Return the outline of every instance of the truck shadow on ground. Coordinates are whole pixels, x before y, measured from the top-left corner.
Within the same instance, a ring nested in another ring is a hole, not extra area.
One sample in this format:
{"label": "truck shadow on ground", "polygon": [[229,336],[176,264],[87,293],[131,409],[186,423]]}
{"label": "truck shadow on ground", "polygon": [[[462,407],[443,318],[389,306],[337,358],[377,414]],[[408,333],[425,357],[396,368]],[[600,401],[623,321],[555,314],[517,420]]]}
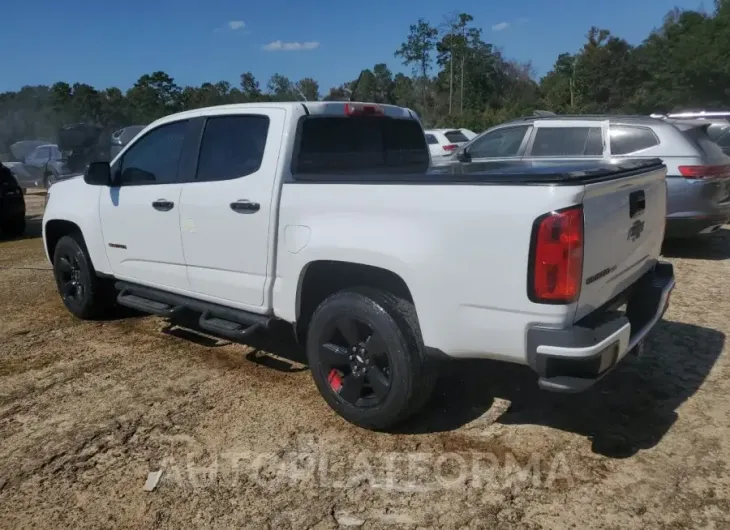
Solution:
{"label": "truck shadow on ground", "polygon": [[[297,343],[291,327],[281,323],[275,323],[270,332],[257,334],[246,338],[245,342],[236,342],[253,349],[246,354],[246,360],[282,372],[296,372],[308,370],[305,352]],[[216,348],[232,343],[226,339],[218,338],[200,329],[196,322],[197,316],[184,315],[169,322],[162,332],[171,336],[192,342],[205,347]]]}
{"label": "truck shadow on ground", "polygon": [[427,408],[399,431],[406,434],[452,431],[475,420],[491,408],[496,397],[510,401],[509,409],[496,420],[503,425],[541,425],[575,433],[591,438],[594,453],[616,458],[625,458],[657,444],[678,418],[676,410],[698,390],[723,350],[726,335],[716,330],[683,323],[662,321],[648,339],[644,356],[635,360],[626,359],[594,387],[580,394],[555,394],[538,389],[536,375],[527,367],[487,361],[466,361],[450,363],[448,374],[441,378]]}
{"label": "truck shadow on ground", "polygon": [[[414,435],[454,431],[476,421],[490,410],[497,398],[509,401],[509,407],[496,421],[504,425],[542,425],[578,434],[592,439],[592,449],[596,453],[615,458],[625,458],[657,444],[673,425],[678,416],[676,410],[699,389],[722,352],[725,344],[725,335],[713,329],[672,321],[661,321],[647,339],[644,356],[640,359],[624,359],[620,365],[592,388],[580,394],[558,394],[539,390],[535,373],[525,366],[482,360],[444,362],[440,367],[441,375],[431,399],[422,412],[393,432]],[[270,332],[247,338],[244,344],[254,349],[245,356],[250,361],[283,372],[296,372],[308,369],[303,348],[297,344],[290,326],[282,326]],[[200,333],[193,322],[172,322],[164,332],[209,347],[218,347],[229,343]]]}
{"label": "truck shadow on ground", "polygon": [[666,240],[662,249],[662,255],[667,257],[712,260],[721,260],[730,259],[730,228],[726,227],[718,230],[710,236],[685,240]]}

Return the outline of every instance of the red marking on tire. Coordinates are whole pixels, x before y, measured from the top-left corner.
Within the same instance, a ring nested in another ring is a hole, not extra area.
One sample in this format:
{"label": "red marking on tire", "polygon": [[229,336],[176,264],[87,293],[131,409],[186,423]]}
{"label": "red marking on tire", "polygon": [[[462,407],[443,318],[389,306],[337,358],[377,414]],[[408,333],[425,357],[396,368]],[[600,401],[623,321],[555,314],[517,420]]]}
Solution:
{"label": "red marking on tire", "polygon": [[339,393],[342,387],[342,379],[341,375],[339,371],[335,369],[331,369],[328,376],[328,381],[331,387],[335,392]]}

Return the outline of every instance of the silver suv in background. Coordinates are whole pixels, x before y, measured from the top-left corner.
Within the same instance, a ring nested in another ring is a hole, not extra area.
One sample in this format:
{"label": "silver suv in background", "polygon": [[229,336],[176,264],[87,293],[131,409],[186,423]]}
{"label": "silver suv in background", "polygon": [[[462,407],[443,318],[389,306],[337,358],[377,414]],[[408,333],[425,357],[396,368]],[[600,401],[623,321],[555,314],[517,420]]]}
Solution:
{"label": "silver suv in background", "polygon": [[668,191],[666,239],[685,238],[711,233],[730,221],[730,159],[708,135],[709,122],[701,120],[658,118],[639,116],[578,115],[574,116],[552,116],[523,118],[499,125],[484,132],[459,149],[454,155],[454,160],[480,167],[508,167],[515,164],[536,165],[562,164],[569,161],[602,160],[608,159],[617,162],[627,159],[661,158],[668,168],[667,179]]}
{"label": "silver suv in background", "polygon": [[730,111],[716,110],[688,110],[666,114],[652,114],[652,117],[671,119],[689,119],[706,120],[709,124],[707,131],[710,138],[722,149],[725,154],[730,155]]}

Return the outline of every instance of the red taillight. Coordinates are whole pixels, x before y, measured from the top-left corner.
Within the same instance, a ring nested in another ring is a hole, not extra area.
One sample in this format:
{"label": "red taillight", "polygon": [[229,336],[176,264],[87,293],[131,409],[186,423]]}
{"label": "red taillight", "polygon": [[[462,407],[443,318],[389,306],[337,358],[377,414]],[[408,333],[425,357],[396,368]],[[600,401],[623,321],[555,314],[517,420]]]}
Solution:
{"label": "red taillight", "polygon": [[353,103],[346,103],[344,108],[346,116],[384,116],[384,111],[382,107],[375,104]]}
{"label": "red taillight", "polygon": [[691,166],[679,166],[678,168],[681,175],[686,178],[691,179],[720,178],[718,177],[730,177],[730,165],[695,165]]}
{"label": "red taillight", "polygon": [[549,303],[560,304],[571,303],[577,300],[580,293],[582,277],[584,237],[583,230],[583,211],[581,205],[550,213],[536,220],[533,230],[528,283],[528,294],[531,301],[538,303]]}
{"label": "red taillight", "polygon": [[454,144],[448,144],[450,145],[445,145],[444,144],[443,149],[448,152],[452,152],[456,150],[458,147],[458,145]]}

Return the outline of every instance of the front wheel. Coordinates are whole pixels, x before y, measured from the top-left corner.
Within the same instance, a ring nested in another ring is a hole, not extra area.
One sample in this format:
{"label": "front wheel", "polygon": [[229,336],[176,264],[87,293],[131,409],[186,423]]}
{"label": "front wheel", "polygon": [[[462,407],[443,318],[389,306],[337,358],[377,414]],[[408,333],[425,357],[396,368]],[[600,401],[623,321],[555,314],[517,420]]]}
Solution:
{"label": "front wheel", "polygon": [[55,248],[53,257],[54,275],[59,293],[66,308],[76,317],[87,320],[97,318],[103,315],[111,306],[109,291],[104,280],[97,277],[85,246],[78,236],[72,235],[62,236]]}
{"label": "front wheel", "polygon": [[307,356],[314,380],[320,392],[330,407],[350,423],[369,429],[388,429],[402,422],[419,410],[431,395],[435,382],[435,373],[428,363],[413,304],[383,291],[363,288],[341,291],[326,299],[313,314],[307,336]]}

